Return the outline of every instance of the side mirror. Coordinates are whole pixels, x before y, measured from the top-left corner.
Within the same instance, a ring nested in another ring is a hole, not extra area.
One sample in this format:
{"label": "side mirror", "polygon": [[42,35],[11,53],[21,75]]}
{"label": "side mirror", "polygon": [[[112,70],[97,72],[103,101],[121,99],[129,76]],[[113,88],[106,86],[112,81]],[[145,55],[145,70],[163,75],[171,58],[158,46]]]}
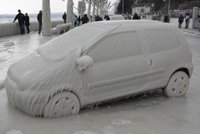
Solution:
{"label": "side mirror", "polygon": [[78,69],[80,72],[85,70],[89,67],[92,66],[93,62],[93,59],[90,57],[86,55],[85,55],[81,57],[76,61],[76,63],[78,67]]}

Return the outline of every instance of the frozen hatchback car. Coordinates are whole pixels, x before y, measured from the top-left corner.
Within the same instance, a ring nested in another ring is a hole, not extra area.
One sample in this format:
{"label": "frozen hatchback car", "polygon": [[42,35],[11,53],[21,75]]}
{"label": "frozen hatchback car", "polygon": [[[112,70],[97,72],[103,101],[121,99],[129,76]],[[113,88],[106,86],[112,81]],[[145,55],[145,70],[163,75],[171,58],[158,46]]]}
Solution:
{"label": "frozen hatchback car", "polygon": [[74,29],[46,43],[35,52],[14,64],[9,68],[7,77],[5,84],[9,101],[12,105],[25,112],[32,115],[49,117],[60,116],[71,114],[78,113],[81,108],[87,105],[122,97],[141,92],[162,88],[166,96],[173,97],[185,95],[188,89],[189,83],[189,79],[192,75],[193,67],[191,60],[192,56],[188,45],[182,34],[176,27],[156,21],[107,21],[103,22],[90,23]]}

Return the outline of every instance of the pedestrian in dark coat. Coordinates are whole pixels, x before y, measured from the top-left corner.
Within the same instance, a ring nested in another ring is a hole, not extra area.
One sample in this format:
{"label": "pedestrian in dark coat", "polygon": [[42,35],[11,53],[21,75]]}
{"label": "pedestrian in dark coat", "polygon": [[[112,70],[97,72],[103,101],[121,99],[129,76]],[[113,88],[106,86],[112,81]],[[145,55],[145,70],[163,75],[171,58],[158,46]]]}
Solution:
{"label": "pedestrian in dark coat", "polygon": [[169,16],[168,15],[164,15],[164,21],[165,23],[169,23]]}
{"label": "pedestrian in dark coat", "polygon": [[26,28],[27,30],[28,35],[30,31],[29,29],[30,23],[28,13],[25,13],[24,19]]}
{"label": "pedestrian in dark coat", "polygon": [[106,20],[110,20],[110,17],[107,15],[105,15],[104,18]]}
{"label": "pedestrian in dark coat", "polygon": [[21,13],[21,10],[18,10],[18,13],[14,19],[13,23],[14,22],[17,20],[18,20],[19,27],[21,35],[22,33],[23,35],[25,31],[24,28],[24,14]]}
{"label": "pedestrian in dark coat", "polygon": [[65,11],[62,17],[64,21],[64,23],[66,23],[67,15]]}
{"label": "pedestrian in dark coat", "polygon": [[181,28],[182,26],[183,21],[184,23],[184,16],[182,14],[179,16],[178,23],[179,23],[178,27]]}
{"label": "pedestrian in dark coat", "polygon": [[82,24],[88,23],[89,19],[88,20],[87,14],[83,14],[85,15],[81,18]]}
{"label": "pedestrian in dark coat", "polygon": [[190,18],[189,13],[187,13],[185,19],[185,28],[186,30],[189,26]]}
{"label": "pedestrian in dark coat", "polygon": [[133,17],[133,20],[137,20],[140,19],[140,18],[136,12]]}
{"label": "pedestrian in dark coat", "polygon": [[42,11],[39,11],[38,16],[37,14],[37,19],[39,24],[39,28],[38,33],[40,34],[42,30]]}
{"label": "pedestrian in dark coat", "polygon": [[80,20],[80,16],[81,15],[77,16],[77,26],[80,26],[81,18]]}

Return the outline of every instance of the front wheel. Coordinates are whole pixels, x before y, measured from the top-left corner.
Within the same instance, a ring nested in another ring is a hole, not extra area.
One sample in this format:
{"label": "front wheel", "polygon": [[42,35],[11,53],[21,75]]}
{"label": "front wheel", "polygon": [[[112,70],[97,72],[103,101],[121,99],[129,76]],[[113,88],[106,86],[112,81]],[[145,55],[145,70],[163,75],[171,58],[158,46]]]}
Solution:
{"label": "front wheel", "polygon": [[80,104],[79,100],[76,95],[70,92],[61,92],[63,93],[59,93],[54,96],[50,99],[48,103],[45,107],[44,112],[44,117],[57,117],[64,116],[72,114],[75,114],[79,112],[80,110]]}
{"label": "front wheel", "polygon": [[164,94],[169,97],[176,97],[185,95],[188,89],[189,85],[189,79],[188,75],[185,72],[181,71],[177,71],[179,72],[175,72],[171,77],[166,88],[163,89]]}

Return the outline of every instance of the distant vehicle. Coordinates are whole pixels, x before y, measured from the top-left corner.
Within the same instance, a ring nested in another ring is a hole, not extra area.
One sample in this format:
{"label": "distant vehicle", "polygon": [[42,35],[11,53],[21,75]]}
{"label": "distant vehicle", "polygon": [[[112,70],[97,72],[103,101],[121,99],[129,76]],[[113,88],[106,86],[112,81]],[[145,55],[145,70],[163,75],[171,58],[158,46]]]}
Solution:
{"label": "distant vehicle", "polygon": [[80,109],[88,105],[123,97],[138,93],[159,89],[163,89],[165,95],[169,97],[175,97],[185,95],[188,89],[189,83],[193,70],[192,60],[192,56],[187,42],[180,31],[174,26],[155,21],[147,21],[141,20],[135,21],[108,21],[89,23],[74,29],[46,43],[33,53],[10,66],[5,84],[8,100],[12,105],[25,112],[34,116],[55,117],[78,113]]}
{"label": "distant vehicle", "polygon": [[114,16],[109,16],[110,18],[110,20],[125,20],[124,16],[122,15],[112,15]]}

